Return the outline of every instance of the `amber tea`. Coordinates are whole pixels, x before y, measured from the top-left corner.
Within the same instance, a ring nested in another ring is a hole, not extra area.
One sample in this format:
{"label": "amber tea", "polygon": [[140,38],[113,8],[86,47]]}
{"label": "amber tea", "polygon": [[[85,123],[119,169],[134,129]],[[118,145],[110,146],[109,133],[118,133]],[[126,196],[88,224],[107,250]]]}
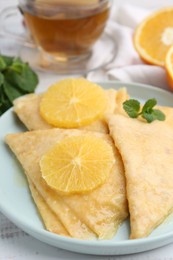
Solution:
{"label": "amber tea", "polygon": [[70,58],[82,56],[88,54],[90,49],[102,33],[105,27],[109,14],[109,6],[106,0],[106,3],[95,8],[89,7],[81,9],[77,7],[62,6],[59,8],[55,4],[55,7],[52,6],[51,11],[46,9],[47,8],[42,9],[41,7],[37,10],[31,7],[26,5],[21,7],[23,13],[28,27],[34,40],[39,47],[45,52],[61,60],[67,60]]}

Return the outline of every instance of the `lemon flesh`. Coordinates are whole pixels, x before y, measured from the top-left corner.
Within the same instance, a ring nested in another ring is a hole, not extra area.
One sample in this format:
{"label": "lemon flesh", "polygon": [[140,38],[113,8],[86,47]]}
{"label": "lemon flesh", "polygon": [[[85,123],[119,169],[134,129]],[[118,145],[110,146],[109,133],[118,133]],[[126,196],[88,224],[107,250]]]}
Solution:
{"label": "lemon flesh", "polygon": [[93,190],[94,189],[105,182],[113,166],[114,160],[114,153],[113,149],[109,143],[99,137],[95,137],[91,135],[85,136],[77,136],[69,137],[54,146],[42,157],[40,161],[40,165],[42,176],[45,180],[48,185],[53,188],[59,191],[67,193],[79,193]]}
{"label": "lemon flesh", "polygon": [[74,128],[84,126],[89,124],[98,119],[102,117],[107,107],[107,100],[103,89],[99,86],[85,79],[81,78],[69,78],[61,81],[51,86],[44,94],[40,104],[40,113],[43,119],[50,124],[57,127],[64,128]]}

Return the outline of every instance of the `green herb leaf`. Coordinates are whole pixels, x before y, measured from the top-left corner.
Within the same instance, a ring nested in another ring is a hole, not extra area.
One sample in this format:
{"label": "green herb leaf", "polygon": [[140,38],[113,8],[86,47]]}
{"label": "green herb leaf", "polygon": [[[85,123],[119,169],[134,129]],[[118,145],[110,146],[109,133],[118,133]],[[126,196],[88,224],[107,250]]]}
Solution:
{"label": "green herb leaf", "polygon": [[12,105],[14,99],[18,98],[19,97],[25,93],[23,92],[19,89],[10,84],[5,80],[3,86],[4,92],[8,98]]}
{"label": "green herb leaf", "polygon": [[147,122],[150,123],[154,121],[155,120],[156,120],[154,115],[151,111],[151,113],[144,112],[142,115],[143,118],[146,119]]}
{"label": "green herb leaf", "polygon": [[11,65],[7,71],[6,70],[5,77],[6,79],[9,83],[14,85],[27,93],[30,93],[34,91],[38,83],[38,77],[31,69],[28,64],[18,64],[14,63],[12,66]]}
{"label": "green herb leaf", "polygon": [[148,99],[150,100],[146,101],[142,109],[142,113],[147,112],[151,112],[153,108],[157,103],[157,100],[153,98],[154,99]]}
{"label": "green herb leaf", "polygon": [[153,122],[155,120],[164,121],[166,117],[165,118],[165,114],[161,111],[157,109],[153,109],[153,107],[157,104],[157,100],[153,98],[154,99],[148,99],[150,100],[146,101],[143,107],[141,113],[140,110],[140,103],[136,100],[132,99],[128,100],[123,103],[123,107],[127,114],[132,118],[136,118],[141,115],[145,120],[149,123]]}
{"label": "green herb leaf", "polygon": [[164,121],[166,118],[165,114],[161,111],[157,109],[153,109],[152,115],[153,113],[154,120]]}
{"label": "green herb leaf", "polygon": [[1,55],[0,57],[3,58],[4,62],[5,62],[7,67],[11,65],[13,62],[15,58],[14,57],[4,56],[6,55]]}
{"label": "green herb leaf", "polygon": [[3,58],[1,56],[0,58],[0,71],[3,71],[7,66]]}
{"label": "green herb leaf", "polygon": [[4,77],[2,73],[0,71],[0,87],[2,85],[4,81]]}
{"label": "green herb leaf", "polygon": [[139,101],[133,99],[129,99],[131,100],[128,100],[123,103],[123,107],[126,112],[129,116],[129,117],[133,118],[137,118],[138,117],[138,113],[140,109],[140,105]]}
{"label": "green herb leaf", "polygon": [[0,116],[3,113],[12,106],[13,100],[18,97],[22,95],[34,92],[35,89],[38,83],[38,77],[36,73],[29,67],[29,64],[23,62],[20,58],[10,57],[2,55],[0,55]]}
{"label": "green herb leaf", "polygon": [[3,84],[0,88],[0,115],[1,115],[12,106],[12,104],[5,94],[2,87],[3,87]]}
{"label": "green herb leaf", "polygon": [[10,67],[10,68],[20,74],[22,74],[23,70],[23,69],[27,63],[23,63],[21,59],[19,58],[15,58],[13,61],[13,62]]}

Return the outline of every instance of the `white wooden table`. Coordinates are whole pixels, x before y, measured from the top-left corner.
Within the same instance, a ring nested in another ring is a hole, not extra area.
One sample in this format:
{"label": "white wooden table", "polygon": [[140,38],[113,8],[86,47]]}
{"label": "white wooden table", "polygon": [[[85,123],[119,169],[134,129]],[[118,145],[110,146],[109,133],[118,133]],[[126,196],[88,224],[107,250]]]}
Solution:
{"label": "white wooden table", "polygon": [[[18,228],[12,223],[4,216],[0,212],[0,260],[8,260],[12,259],[19,260],[47,260],[51,259],[64,260],[97,260],[95,259],[104,260],[114,260],[112,259],[121,260],[173,260],[173,244],[164,247],[156,250],[139,254],[126,256],[114,256],[110,257],[106,256],[102,257],[77,254],[65,251],[45,244],[28,235]],[[165,0],[167,1],[159,0],[112,0],[117,4],[121,4],[126,2],[135,4],[150,8],[168,5],[173,5],[173,0]],[[0,0],[0,10],[8,6],[17,4],[17,0]],[[40,87],[43,80],[54,81],[54,77],[50,75],[48,80],[46,76],[40,73],[41,83],[40,81]]]}

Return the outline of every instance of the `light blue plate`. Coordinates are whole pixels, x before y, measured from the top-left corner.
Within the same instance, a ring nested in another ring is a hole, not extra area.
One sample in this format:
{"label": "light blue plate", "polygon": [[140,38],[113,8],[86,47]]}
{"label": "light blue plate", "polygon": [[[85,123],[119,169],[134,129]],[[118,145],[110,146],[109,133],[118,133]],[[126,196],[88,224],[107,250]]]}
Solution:
{"label": "light blue plate", "polygon": [[[0,209],[12,222],[32,236],[51,245],[64,249],[76,252],[89,254],[102,255],[117,255],[141,252],[160,247],[169,243],[173,242],[173,215],[171,215],[166,219],[164,223],[154,230],[150,236],[144,239],[129,240],[129,220],[125,221],[119,229],[117,234],[112,240],[104,241],[85,241],[61,236],[53,234],[45,230],[41,220],[32,199],[21,167],[4,142],[4,136],[8,133],[12,133],[24,131],[26,130],[18,120],[11,110],[8,110],[0,119],[0,199]],[[113,88],[117,89],[123,86],[126,86],[131,97],[135,98],[142,101],[155,97],[158,101],[159,105],[173,106],[173,94],[157,88],[139,84],[135,84],[112,82],[105,83],[98,83],[106,89]]]}

